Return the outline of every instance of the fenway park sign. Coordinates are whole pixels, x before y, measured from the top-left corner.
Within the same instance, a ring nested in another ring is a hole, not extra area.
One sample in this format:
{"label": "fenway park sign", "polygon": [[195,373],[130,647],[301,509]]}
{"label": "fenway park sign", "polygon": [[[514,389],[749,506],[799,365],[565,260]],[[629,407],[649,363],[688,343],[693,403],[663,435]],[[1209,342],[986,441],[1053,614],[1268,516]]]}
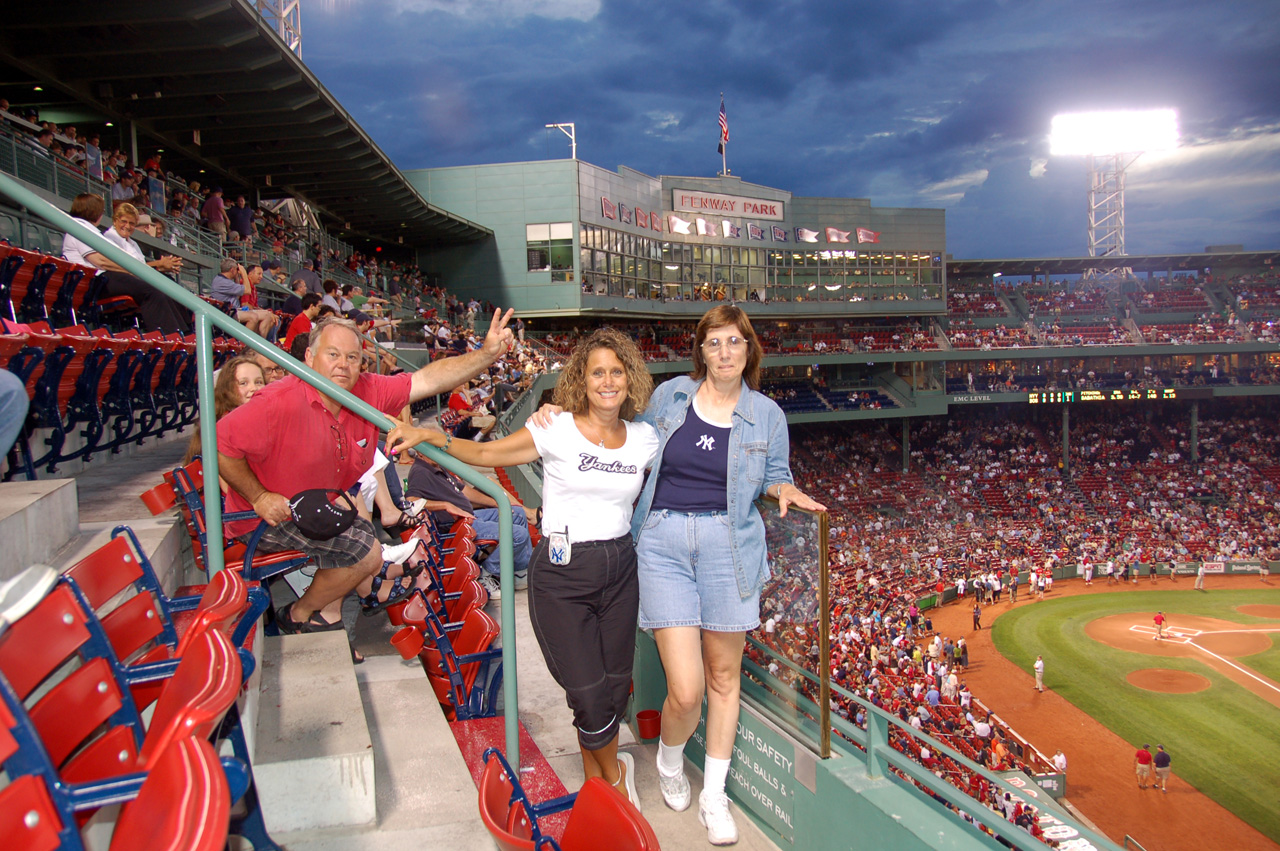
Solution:
{"label": "fenway park sign", "polygon": [[779,200],[765,199],[702,192],[693,190],[673,189],[672,207],[673,211],[691,212],[731,217],[738,217],[780,221],[785,219],[783,202]]}

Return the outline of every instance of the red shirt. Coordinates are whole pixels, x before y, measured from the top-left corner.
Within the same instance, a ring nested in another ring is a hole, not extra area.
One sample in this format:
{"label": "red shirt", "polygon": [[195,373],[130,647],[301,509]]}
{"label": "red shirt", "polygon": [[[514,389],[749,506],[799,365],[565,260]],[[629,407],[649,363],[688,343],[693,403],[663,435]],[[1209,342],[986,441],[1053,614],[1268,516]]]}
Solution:
{"label": "red shirt", "polygon": [[1160,614],[1156,614],[1153,618],[1154,624],[1158,626],[1162,625],[1165,621],[1165,618]]}
{"label": "red shirt", "polygon": [[465,394],[459,392],[455,392],[449,397],[448,406],[451,410],[463,412],[471,411],[475,406]]}
{"label": "red shirt", "polygon": [[1150,765],[1153,760],[1152,754],[1147,749],[1140,749],[1135,753],[1135,758],[1138,764],[1143,765]]}
{"label": "red shirt", "polygon": [[[378,438],[378,427],[343,408],[336,417],[323,407],[320,393],[299,379],[291,375],[260,390],[251,400],[223,417],[217,427],[219,452],[229,457],[246,459],[255,475],[268,491],[290,497],[307,488],[349,489],[372,465]],[[396,416],[409,402],[411,372],[389,377],[362,373],[351,393],[385,413]],[[252,506],[232,488],[227,497],[227,511],[252,511]],[[258,521],[246,520],[226,524],[226,533],[232,537],[250,533]]]}
{"label": "red shirt", "polygon": [[299,334],[309,334],[312,329],[312,323],[305,313],[299,313],[291,322],[287,330],[284,342],[284,347],[285,351],[291,351],[293,341]]}

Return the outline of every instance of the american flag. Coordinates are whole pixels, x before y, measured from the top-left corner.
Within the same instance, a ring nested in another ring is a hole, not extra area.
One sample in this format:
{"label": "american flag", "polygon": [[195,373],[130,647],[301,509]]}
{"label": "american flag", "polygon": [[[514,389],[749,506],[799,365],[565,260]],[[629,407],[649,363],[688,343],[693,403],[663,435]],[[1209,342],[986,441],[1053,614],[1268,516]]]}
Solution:
{"label": "american flag", "polygon": [[720,135],[718,149],[718,153],[724,154],[724,144],[730,140],[726,111],[723,97],[722,95],[719,113],[719,121]]}
{"label": "american flag", "polygon": [[778,226],[772,226],[772,236],[774,241],[782,242],[786,242],[789,238],[787,230]]}

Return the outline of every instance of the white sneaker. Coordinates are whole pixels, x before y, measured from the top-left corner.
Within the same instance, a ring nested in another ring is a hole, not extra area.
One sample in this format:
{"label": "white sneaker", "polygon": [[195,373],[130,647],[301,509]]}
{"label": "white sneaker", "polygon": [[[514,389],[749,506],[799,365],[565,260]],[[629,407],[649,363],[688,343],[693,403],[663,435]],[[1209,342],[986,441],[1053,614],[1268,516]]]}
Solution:
{"label": "white sneaker", "polygon": [[681,812],[688,808],[691,802],[691,794],[690,785],[683,771],[673,777],[663,776],[659,770],[659,783],[665,804],[674,811]]}
{"label": "white sneaker", "polygon": [[487,593],[490,601],[499,601],[501,598],[500,581],[497,576],[487,573],[483,573],[478,581]]}
{"label": "white sneaker", "polygon": [[528,573],[527,572],[519,572],[514,574],[514,588],[518,591],[527,589],[528,585]]}
{"label": "white sneaker", "polygon": [[710,844],[719,846],[735,844],[738,840],[738,831],[730,810],[729,799],[725,793],[710,793],[704,789],[699,796],[699,822],[708,829],[708,839]]}
{"label": "white sneaker", "polygon": [[635,784],[635,767],[634,758],[631,753],[619,751],[618,760],[625,773],[624,783],[625,793],[628,799],[637,811],[641,810],[640,804]]}

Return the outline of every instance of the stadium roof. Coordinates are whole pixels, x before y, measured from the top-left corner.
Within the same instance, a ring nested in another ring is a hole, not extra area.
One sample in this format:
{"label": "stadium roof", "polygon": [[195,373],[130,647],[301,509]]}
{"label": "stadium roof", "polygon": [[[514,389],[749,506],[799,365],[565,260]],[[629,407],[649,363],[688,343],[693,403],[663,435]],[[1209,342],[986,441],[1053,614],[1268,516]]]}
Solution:
{"label": "stadium roof", "polygon": [[36,103],[44,110],[78,117],[62,119],[82,129],[110,121],[125,129],[132,120],[144,145],[138,152],[144,157],[154,147],[163,147],[166,169],[177,171],[191,163],[189,178],[204,168],[206,182],[260,189],[264,197],[291,195],[309,202],[331,225],[373,238],[410,245],[452,244],[480,238],[492,231],[428,203],[405,179],[393,163],[245,0],[138,0],[110,3],[71,0],[47,6],[41,3],[11,4],[0,17],[0,94],[16,105]]}
{"label": "stadium roof", "polygon": [[1101,271],[1113,269],[1120,265],[1128,266],[1137,274],[1202,270],[1206,268],[1255,268],[1265,266],[1280,266],[1280,250],[1247,252],[1241,251],[1147,255],[1129,255],[1122,257],[1029,258],[946,260],[948,278],[989,277],[998,273],[1003,276],[1042,276],[1082,274],[1089,269]]}

